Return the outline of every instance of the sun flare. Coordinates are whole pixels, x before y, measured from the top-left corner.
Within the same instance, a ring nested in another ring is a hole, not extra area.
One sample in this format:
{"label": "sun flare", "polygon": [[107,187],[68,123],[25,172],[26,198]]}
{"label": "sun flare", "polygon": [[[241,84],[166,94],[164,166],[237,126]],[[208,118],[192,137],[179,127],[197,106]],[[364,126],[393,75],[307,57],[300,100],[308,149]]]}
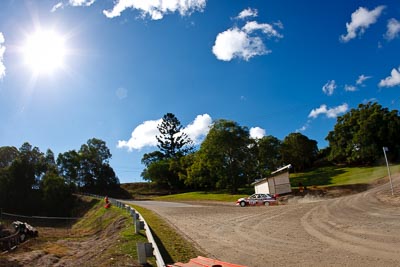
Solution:
{"label": "sun flare", "polygon": [[61,35],[53,31],[38,30],[28,36],[23,47],[23,51],[24,61],[27,66],[32,69],[33,72],[37,74],[48,74],[53,72],[58,69],[63,67],[66,53],[65,40]]}

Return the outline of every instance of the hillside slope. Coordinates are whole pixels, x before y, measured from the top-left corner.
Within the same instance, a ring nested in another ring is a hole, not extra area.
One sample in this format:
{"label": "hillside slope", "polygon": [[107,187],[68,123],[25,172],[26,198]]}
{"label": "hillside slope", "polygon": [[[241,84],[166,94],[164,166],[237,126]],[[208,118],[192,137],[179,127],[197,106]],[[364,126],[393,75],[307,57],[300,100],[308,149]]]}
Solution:
{"label": "hillside slope", "polygon": [[93,207],[77,222],[71,227],[56,228],[46,227],[36,227],[39,231],[39,237],[22,244],[16,250],[0,256],[0,266],[141,266],[137,263],[136,246],[136,242],[146,242],[145,236],[141,235],[134,235],[134,229],[127,213],[115,207],[109,209],[105,209],[101,201],[84,198],[85,201],[93,203]]}

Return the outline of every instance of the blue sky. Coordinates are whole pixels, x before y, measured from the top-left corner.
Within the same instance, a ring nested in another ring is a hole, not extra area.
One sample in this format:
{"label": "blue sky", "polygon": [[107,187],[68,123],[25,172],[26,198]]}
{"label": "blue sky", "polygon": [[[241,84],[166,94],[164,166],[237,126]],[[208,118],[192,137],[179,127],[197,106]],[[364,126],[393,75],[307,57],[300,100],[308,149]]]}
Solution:
{"label": "blue sky", "polygon": [[335,125],[337,117],[368,101],[376,101],[390,109],[400,109],[400,2],[395,0],[373,1],[339,0],[335,1],[243,0],[156,0],[150,1],[128,0],[81,0],[29,1],[1,0],[0,6],[0,146],[12,145],[19,148],[25,140],[45,151],[50,148],[57,154],[73,149],[77,150],[89,139],[95,137],[105,140],[113,155],[111,163],[122,183],[140,181],[142,154],[156,150],[156,125],[165,113],[171,112],[176,115],[189,135],[200,144],[214,119],[229,119],[249,128],[254,138],[269,134],[281,139],[291,133],[299,132],[317,141],[320,148],[328,146],[325,138]]}

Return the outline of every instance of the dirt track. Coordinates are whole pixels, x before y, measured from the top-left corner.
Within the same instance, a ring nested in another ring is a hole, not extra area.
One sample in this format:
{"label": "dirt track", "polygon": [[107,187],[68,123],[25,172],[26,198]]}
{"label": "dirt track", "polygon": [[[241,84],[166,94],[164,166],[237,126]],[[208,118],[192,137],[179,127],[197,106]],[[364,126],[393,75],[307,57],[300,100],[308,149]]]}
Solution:
{"label": "dirt track", "polygon": [[238,207],[233,204],[204,204],[191,206],[187,205],[163,206],[142,204],[146,207],[153,210],[166,219],[188,238],[198,245],[209,256],[221,260],[253,267],[282,266],[400,266],[400,177],[396,176],[394,180],[396,197],[391,197],[389,184],[385,184],[362,193],[334,199],[303,199],[290,201],[287,205],[264,207]]}

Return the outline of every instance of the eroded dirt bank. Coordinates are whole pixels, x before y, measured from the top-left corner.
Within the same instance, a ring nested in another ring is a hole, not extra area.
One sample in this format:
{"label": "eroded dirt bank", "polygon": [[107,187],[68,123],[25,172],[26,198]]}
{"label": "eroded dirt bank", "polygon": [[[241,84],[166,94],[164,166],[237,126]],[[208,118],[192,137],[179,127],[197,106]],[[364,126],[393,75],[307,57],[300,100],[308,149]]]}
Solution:
{"label": "eroded dirt bank", "polygon": [[[103,266],[140,266],[137,262],[136,257],[131,253],[122,252],[120,246],[126,241],[121,238],[120,232],[127,228],[132,222],[112,209],[104,211],[102,215],[95,217],[89,216],[84,226],[76,227],[55,228],[45,227],[37,227],[40,236],[20,244],[16,249],[10,252],[0,254],[0,267],[6,267],[39,266],[48,267]],[[100,202],[92,212],[103,208]],[[87,221],[93,218],[95,220]]]}

